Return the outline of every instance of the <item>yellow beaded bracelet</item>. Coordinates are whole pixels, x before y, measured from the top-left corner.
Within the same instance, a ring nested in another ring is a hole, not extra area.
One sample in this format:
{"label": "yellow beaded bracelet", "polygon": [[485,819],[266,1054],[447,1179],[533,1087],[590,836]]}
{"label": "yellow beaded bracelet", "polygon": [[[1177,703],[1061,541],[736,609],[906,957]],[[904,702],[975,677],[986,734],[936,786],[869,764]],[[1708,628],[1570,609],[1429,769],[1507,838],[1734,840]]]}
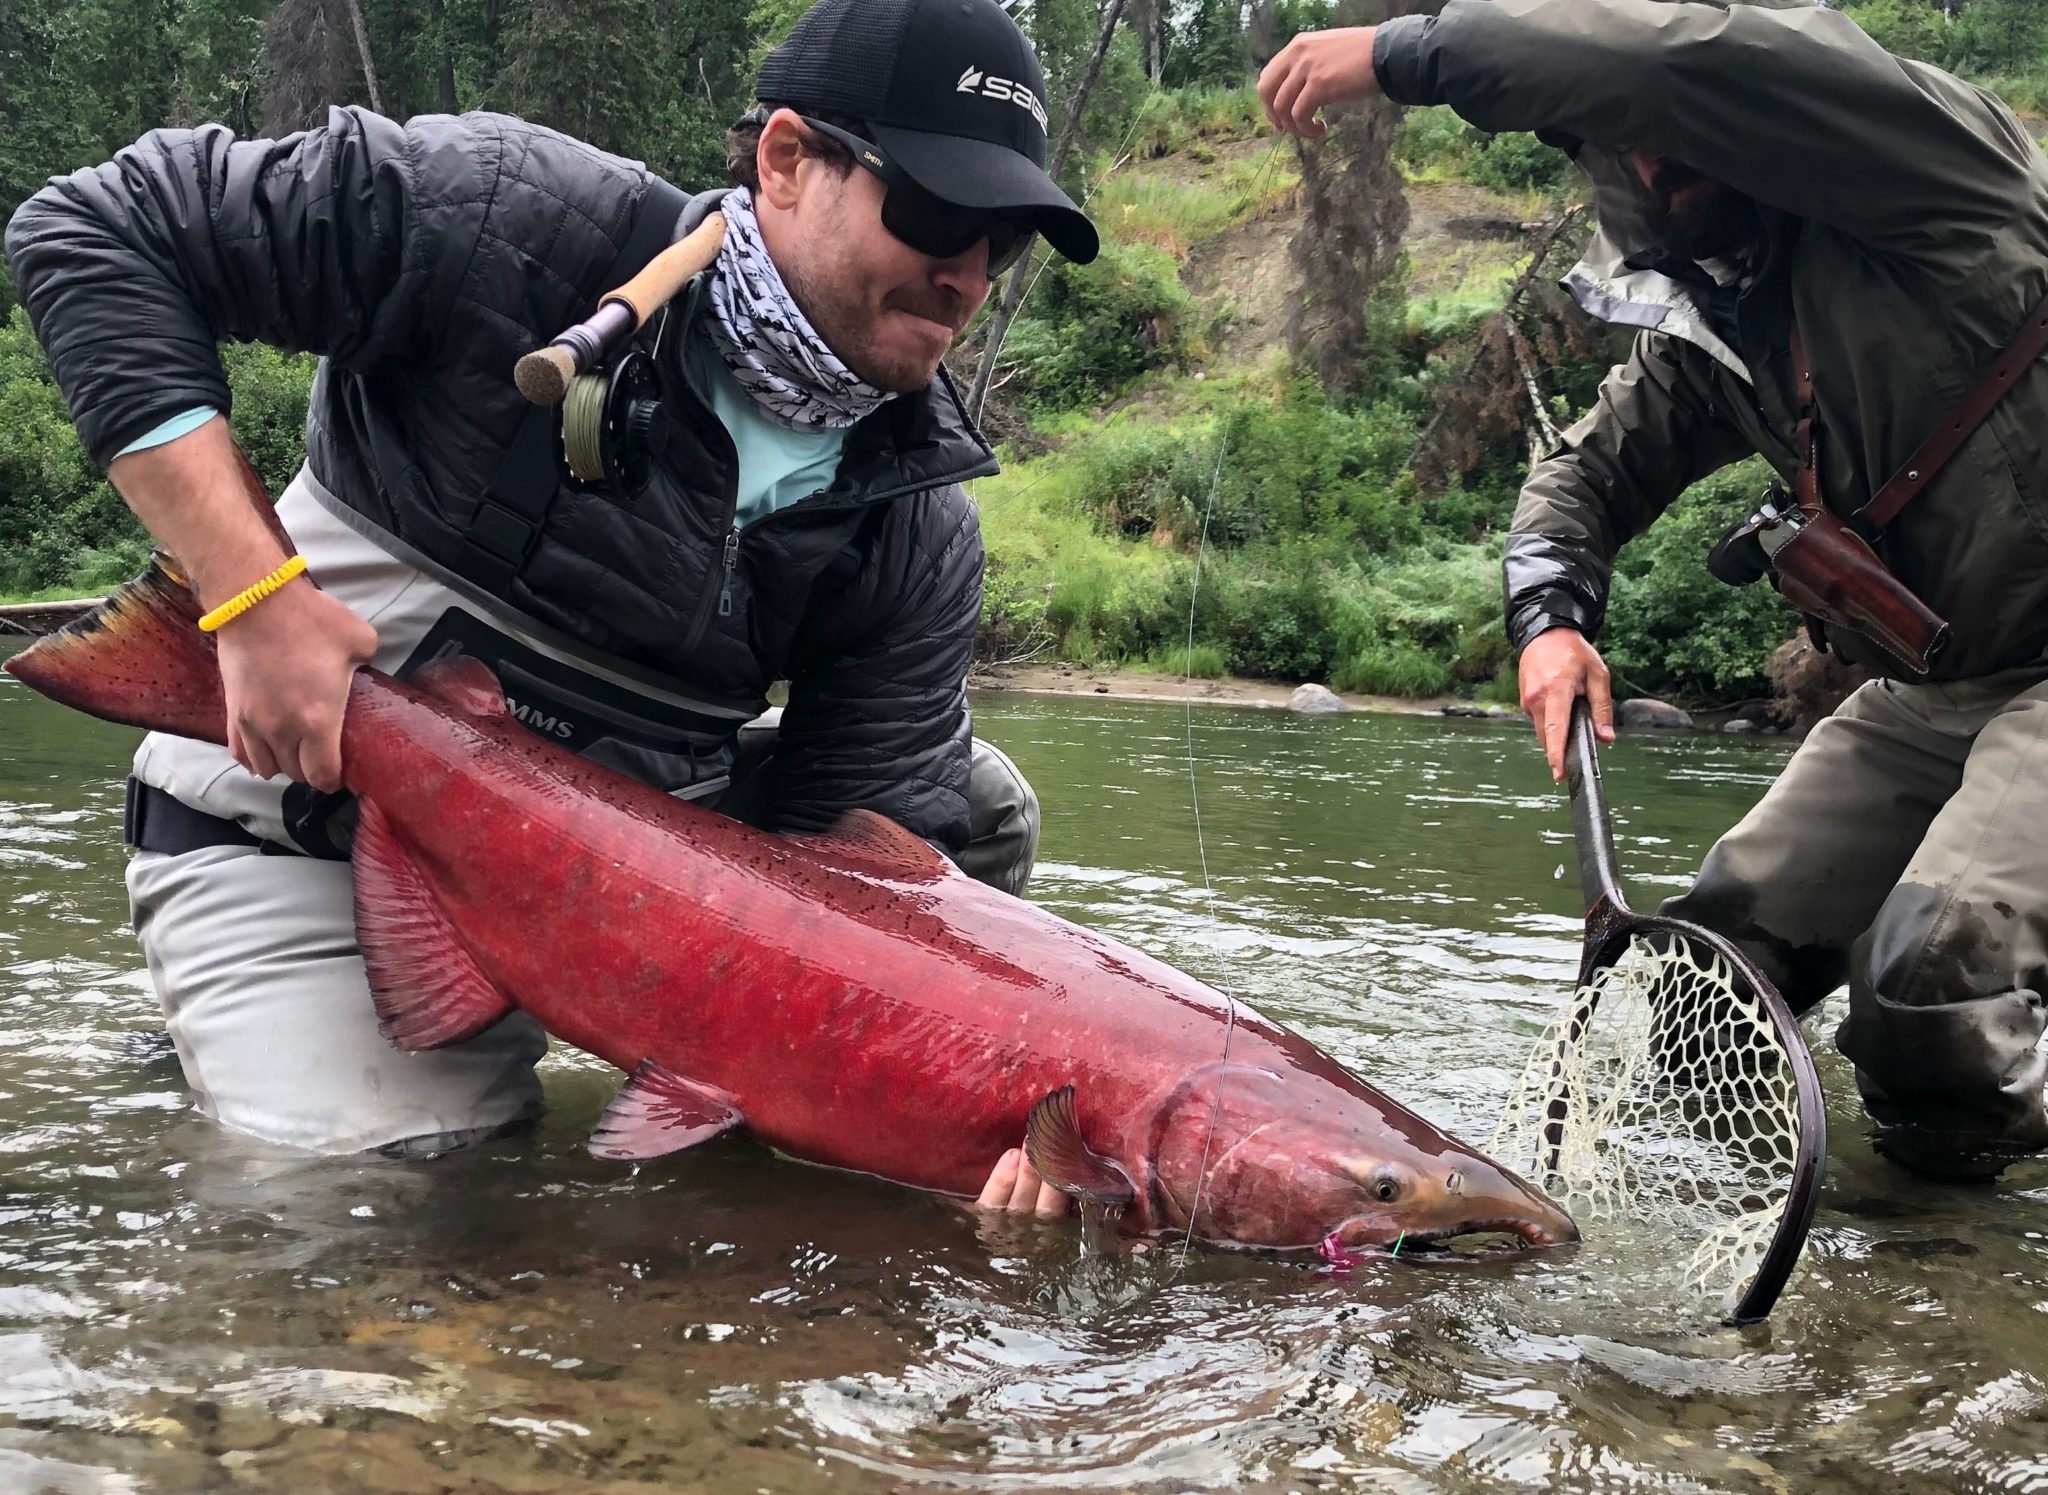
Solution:
{"label": "yellow beaded bracelet", "polygon": [[249,610],[305,571],[308,566],[303,555],[294,554],[274,571],[201,617],[197,625],[201,631],[212,633]]}

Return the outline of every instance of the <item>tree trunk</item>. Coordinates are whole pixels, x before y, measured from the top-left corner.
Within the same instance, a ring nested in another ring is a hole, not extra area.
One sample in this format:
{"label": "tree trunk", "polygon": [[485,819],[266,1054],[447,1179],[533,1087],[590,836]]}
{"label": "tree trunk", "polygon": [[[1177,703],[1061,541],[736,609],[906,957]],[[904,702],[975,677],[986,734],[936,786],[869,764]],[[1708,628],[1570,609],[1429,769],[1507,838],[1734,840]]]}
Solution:
{"label": "tree trunk", "polygon": [[1274,43],[1277,26],[1277,0],[1252,0],[1247,27],[1247,42],[1254,68],[1262,69],[1278,50]]}
{"label": "tree trunk", "polygon": [[405,63],[413,51],[409,29],[411,10],[405,5],[389,7],[387,23],[382,27],[380,38],[386,59],[397,58],[399,63],[395,70],[388,69],[381,81],[385,85],[386,111],[392,119],[405,120],[417,113],[410,94],[411,69]]}
{"label": "tree trunk", "polygon": [[379,114],[385,113],[385,109],[360,0],[346,0],[371,107]]}
{"label": "tree trunk", "polygon": [[452,59],[452,46],[444,0],[429,0],[429,11],[435,33],[438,57],[437,70],[437,107],[442,114],[456,114],[459,108],[455,87]]}
{"label": "tree trunk", "polygon": [[[968,404],[974,418],[979,420],[1007,330],[1023,298],[1033,257],[1027,253],[1014,267],[990,322]],[[1062,131],[1048,166],[1049,175],[1057,181],[1067,159],[1077,141],[1087,101],[1096,83],[1127,0],[1111,0],[1105,21],[1077,89],[1070,101]]]}
{"label": "tree trunk", "polygon": [[[1290,352],[1317,377],[1328,396],[1339,400],[1360,393],[1389,336],[1383,307],[1375,306],[1375,293],[1401,272],[1400,251],[1410,216],[1403,180],[1394,157],[1404,110],[1378,95],[1363,102],[1325,110],[1328,131],[1322,142],[1296,141],[1302,172],[1303,219],[1290,245],[1290,258],[1302,282],[1287,329]],[[1337,23],[1348,26],[1379,21],[1428,8],[1427,0],[1347,0],[1336,10]]]}
{"label": "tree trunk", "polygon": [[336,100],[336,81],[343,71],[340,65],[341,48],[329,24],[323,0],[283,0],[264,22],[264,60],[267,79],[262,89],[263,132],[275,138],[321,123],[328,105]]}
{"label": "tree trunk", "polygon": [[485,54],[480,81],[481,102],[495,107],[494,94],[503,59],[500,46],[500,0],[484,0],[484,48]]}
{"label": "tree trunk", "polygon": [[1162,19],[1161,0],[1133,0],[1131,25],[1139,40],[1143,70],[1147,79],[1156,83],[1160,78],[1163,67],[1163,49],[1161,45]]}

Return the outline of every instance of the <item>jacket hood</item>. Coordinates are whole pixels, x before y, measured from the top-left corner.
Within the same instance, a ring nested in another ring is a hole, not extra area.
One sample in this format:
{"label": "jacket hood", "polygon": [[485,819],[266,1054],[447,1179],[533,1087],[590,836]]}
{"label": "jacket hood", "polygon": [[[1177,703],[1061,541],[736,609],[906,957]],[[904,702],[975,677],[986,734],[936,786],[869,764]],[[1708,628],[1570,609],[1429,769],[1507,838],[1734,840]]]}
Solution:
{"label": "jacket hood", "polygon": [[1657,247],[1648,219],[1651,198],[1623,149],[1551,136],[1546,142],[1567,150],[1592,187],[1597,229],[1581,259],[1560,283],[1587,314],[1615,325],[1659,330],[1697,346],[1744,379],[1751,377],[1743,357],[1717,333],[1693,289],[1657,270],[1631,267],[1629,261]]}

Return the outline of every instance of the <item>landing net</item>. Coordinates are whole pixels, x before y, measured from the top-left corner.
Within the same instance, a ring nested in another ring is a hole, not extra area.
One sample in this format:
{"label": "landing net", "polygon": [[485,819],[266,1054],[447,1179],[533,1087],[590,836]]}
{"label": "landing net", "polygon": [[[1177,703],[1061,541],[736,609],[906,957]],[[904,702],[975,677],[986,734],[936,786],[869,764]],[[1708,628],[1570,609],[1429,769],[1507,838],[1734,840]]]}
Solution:
{"label": "landing net", "polygon": [[1682,1289],[1729,1315],[1754,1281],[1778,1231],[1798,1178],[1800,1108],[1794,1068],[1764,1007],[1726,959],[1711,948],[1662,932],[1635,935],[1623,957],[1583,985],[1538,1041],[1494,1137],[1493,1153],[1555,1196],[1582,1225],[1628,1220],[1691,1251],[1682,1261]]}

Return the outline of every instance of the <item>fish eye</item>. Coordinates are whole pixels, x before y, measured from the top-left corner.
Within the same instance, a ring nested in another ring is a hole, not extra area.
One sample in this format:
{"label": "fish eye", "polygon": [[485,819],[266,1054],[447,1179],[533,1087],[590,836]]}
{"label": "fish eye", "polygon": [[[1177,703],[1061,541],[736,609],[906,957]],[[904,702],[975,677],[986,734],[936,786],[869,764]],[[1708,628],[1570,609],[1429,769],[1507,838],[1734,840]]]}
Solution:
{"label": "fish eye", "polygon": [[1381,1203],[1389,1203],[1398,1198],[1401,1191],[1399,1180],[1390,1173],[1382,1173],[1375,1180],[1373,1186],[1373,1194]]}

